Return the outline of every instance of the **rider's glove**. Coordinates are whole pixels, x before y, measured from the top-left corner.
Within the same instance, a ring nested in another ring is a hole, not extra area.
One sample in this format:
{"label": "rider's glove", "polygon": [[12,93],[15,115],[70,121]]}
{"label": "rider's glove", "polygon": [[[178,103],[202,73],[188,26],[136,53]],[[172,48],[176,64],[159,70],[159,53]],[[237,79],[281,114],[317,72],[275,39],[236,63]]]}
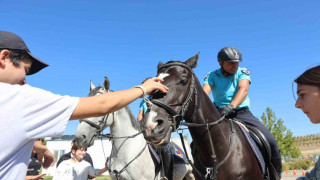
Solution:
{"label": "rider's glove", "polygon": [[234,113],[235,109],[233,105],[229,104],[228,105],[222,108],[220,108],[220,113],[226,116],[227,117],[232,113]]}

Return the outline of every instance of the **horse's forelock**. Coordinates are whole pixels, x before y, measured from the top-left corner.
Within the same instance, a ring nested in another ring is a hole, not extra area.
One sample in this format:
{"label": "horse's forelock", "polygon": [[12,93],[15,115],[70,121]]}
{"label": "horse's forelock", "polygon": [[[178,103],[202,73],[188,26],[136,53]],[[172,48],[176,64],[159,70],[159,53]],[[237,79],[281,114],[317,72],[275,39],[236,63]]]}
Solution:
{"label": "horse's forelock", "polygon": [[92,90],[91,91],[88,96],[93,96],[97,95],[101,88],[102,89],[104,88],[101,86],[99,86],[97,87]]}

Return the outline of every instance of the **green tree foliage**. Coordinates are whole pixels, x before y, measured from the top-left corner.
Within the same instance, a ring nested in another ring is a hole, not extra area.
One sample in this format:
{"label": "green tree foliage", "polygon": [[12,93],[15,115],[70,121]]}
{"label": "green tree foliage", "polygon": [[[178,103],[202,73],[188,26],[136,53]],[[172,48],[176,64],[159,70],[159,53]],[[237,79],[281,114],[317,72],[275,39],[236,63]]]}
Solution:
{"label": "green tree foliage", "polygon": [[188,134],[184,134],[183,137],[185,140],[188,140]]}
{"label": "green tree foliage", "polygon": [[278,146],[281,152],[281,155],[288,155],[295,158],[300,156],[301,154],[300,150],[297,147],[294,143],[296,139],[292,136],[292,132],[286,128],[283,122],[283,120],[279,119],[275,116],[275,114],[271,108],[267,106],[266,111],[266,112],[262,114],[261,118],[263,123],[272,134],[275,138],[278,144]]}

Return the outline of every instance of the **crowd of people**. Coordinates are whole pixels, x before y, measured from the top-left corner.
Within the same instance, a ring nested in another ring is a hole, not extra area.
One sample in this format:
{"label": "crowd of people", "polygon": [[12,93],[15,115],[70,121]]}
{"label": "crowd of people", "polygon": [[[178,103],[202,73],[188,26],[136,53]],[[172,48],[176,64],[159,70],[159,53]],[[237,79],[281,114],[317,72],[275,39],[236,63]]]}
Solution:
{"label": "crowd of people", "polygon": [[[22,38],[12,32],[0,31],[0,109],[2,110],[0,131],[5,135],[0,137],[1,144],[5,147],[0,153],[0,179],[40,179],[46,174],[39,174],[40,167],[47,168],[55,164],[54,156],[43,143],[43,137],[62,136],[68,120],[80,119],[104,115],[121,109],[140,97],[145,98],[157,89],[166,94],[168,88],[160,83],[164,80],[157,77],[149,78],[141,84],[130,89],[108,93],[90,97],[75,97],[58,95],[42,89],[36,88],[26,84],[25,76],[37,73],[48,65],[32,54]],[[224,47],[218,53],[218,61],[220,68],[208,73],[203,84],[203,89],[208,95],[212,93],[214,105],[228,118],[236,118],[246,124],[257,127],[266,137],[272,149],[272,163],[279,176],[281,176],[281,158],[277,143],[274,137],[266,128],[250,111],[250,102],[248,94],[251,82],[249,70],[238,65],[242,60],[242,53],[234,47]],[[57,163],[57,170],[53,179],[92,179],[108,170],[107,161],[102,169],[95,169],[90,157],[86,152],[86,148],[77,146],[73,141],[71,151],[63,156]],[[295,106],[303,111],[308,117],[312,123],[320,123],[320,80],[320,65],[307,70],[294,81],[297,85],[297,92],[298,98]],[[320,162],[318,161],[312,171],[299,179],[320,179]],[[143,100],[137,120],[141,120],[147,108]],[[12,126],[8,128],[3,124],[14,124],[20,126]]]}

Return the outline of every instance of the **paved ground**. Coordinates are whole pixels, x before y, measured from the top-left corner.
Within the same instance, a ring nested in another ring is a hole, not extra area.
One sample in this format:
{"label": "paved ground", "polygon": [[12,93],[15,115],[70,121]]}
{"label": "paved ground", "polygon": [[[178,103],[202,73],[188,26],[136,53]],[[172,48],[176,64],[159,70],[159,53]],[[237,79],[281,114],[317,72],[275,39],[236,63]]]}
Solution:
{"label": "paved ground", "polygon": [[282,176],[281,180],[297,180],[295,179],[302,176],[302,171],[300,170],[296,170],[296,175],[294,175],[293,171],[288,171],[288,173],[287,175],[284,171],[282,174]]}

